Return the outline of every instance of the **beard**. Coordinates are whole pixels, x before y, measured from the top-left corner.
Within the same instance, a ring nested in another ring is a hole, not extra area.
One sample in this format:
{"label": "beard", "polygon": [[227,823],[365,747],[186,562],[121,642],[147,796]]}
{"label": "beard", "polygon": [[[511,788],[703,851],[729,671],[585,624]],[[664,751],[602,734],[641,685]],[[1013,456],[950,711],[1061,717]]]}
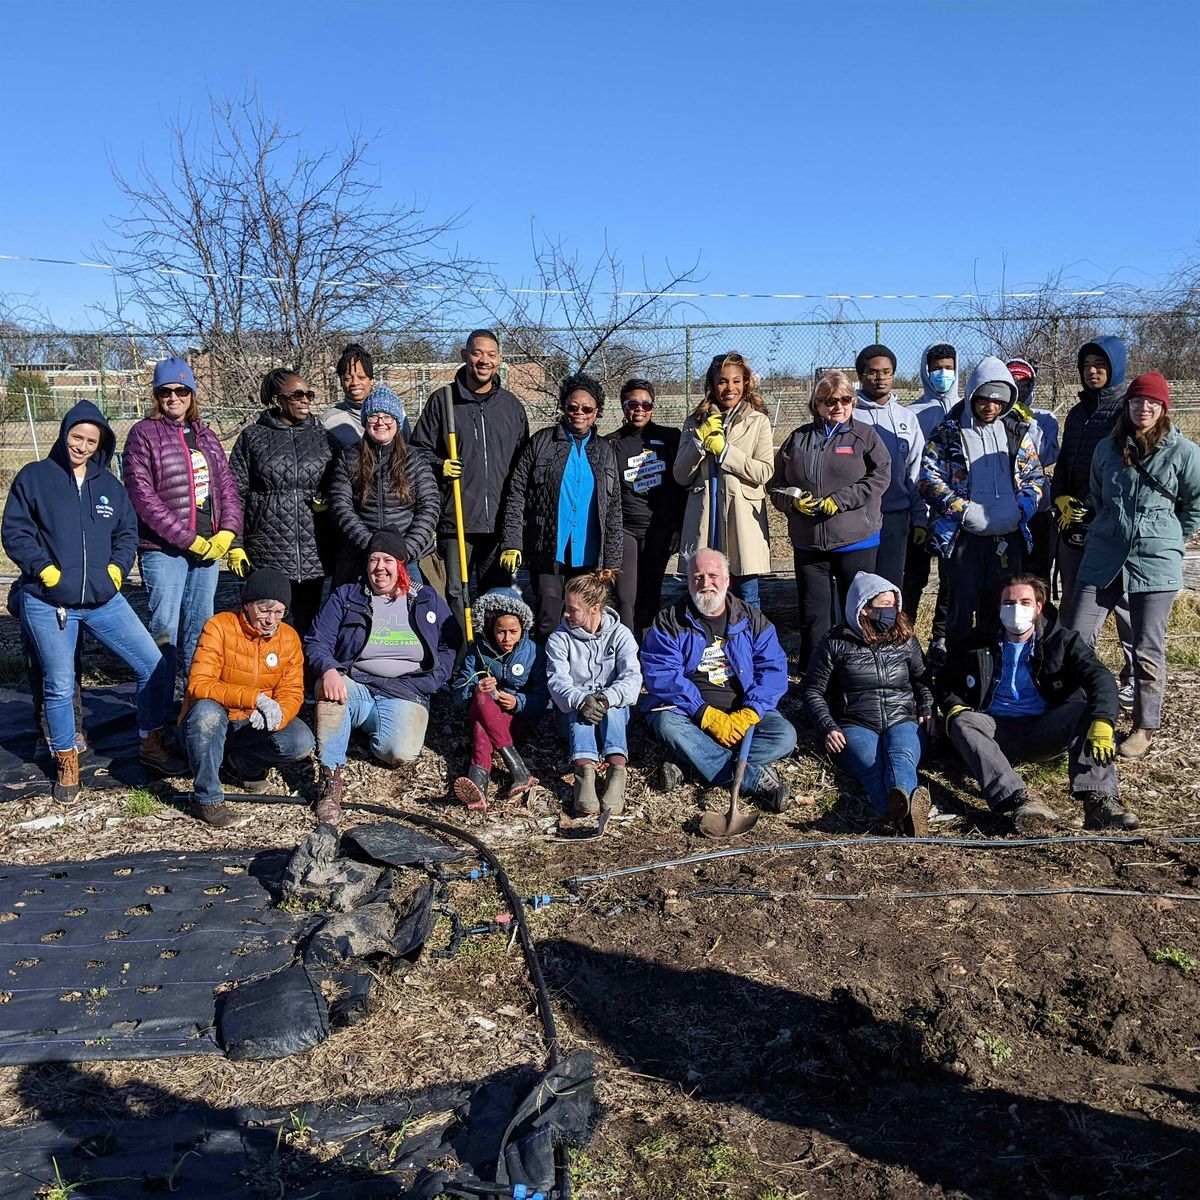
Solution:
{"label": "beard", "polygon": [[727,586],[719,589],[698,591],[690,593],[692,601],[698,611],[706,617],[718,616],[725,606],[728,590]]}

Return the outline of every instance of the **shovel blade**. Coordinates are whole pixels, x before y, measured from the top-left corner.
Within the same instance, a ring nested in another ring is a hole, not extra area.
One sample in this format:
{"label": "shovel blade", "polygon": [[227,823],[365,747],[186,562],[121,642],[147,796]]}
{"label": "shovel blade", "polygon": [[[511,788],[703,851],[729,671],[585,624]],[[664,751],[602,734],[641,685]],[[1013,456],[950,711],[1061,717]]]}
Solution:
{"label": "shovel blade", "polygon": [[759,819],[760,814],[756,812],[748,812],[739,810],[730,818],[730,814],[713,811],[706,812],[700,819],[699,830],[704,836],[712,838],[729,838],[739,836],[748,832],[755,826]]}

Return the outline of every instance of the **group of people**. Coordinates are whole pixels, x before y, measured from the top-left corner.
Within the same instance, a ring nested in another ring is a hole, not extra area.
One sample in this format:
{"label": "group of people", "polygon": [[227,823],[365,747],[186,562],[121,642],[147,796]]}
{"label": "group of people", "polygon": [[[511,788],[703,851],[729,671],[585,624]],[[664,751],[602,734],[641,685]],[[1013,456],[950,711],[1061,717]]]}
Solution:
{"label": "group of people", "polygon": [[[775,764],[794,750],[797,732],[778,709],[788,689],[788,658],[760,605],[759,578],[772,568],[767,503],[786,514],[797,584],[803,709],[829,754],[862,785],[879,814],[909,834],[926,830],[931,803],[916,771],[940,709],[950,741],[977,778],[989,805],[1026,829],[1058,818],[1012,771],[1011,757],[1069,751],[1072,786],[1090,825],[1132,828],[1137,818],[1120,804],[1113,756],[1143,756],[1162,717],[1167,617],[1182,582],[1183,543],[1200,525],[1200,450],[1170,424],[1167,382],[1154,371],[1124,385],[1125,348],[1118,338],[1097,338],[1078,352],[1082,389],[1060,432],[1052,414],[1031,408],[1036,365],[984,357],[959,395],[957,351],[943,342],[926,348],[920,363],[923,397],[908,406],[895,395],[896,355],[880,344],[859,352],[854,374],[828,370],[814,384],[808,420],[776,447],[755,373],[740,353],[716,356],[705,375],[704,399],[677,430],[654,421],[654,384],[630,378],[620,390],[621,427],[601,437],[604,387],[582,372],[562,382],[557,422],[530,435],[524,405],[501,384],[500,341],[488,329],[469,335],[455,379],[429,397],[414,425],[362,346],[347,345],[336,367],[345,398],[316,417],[309,382],[281,367],[261,380],[262,415],[239,434],[229,455],[200,415],[195,375],[180,358],[156,365],[151,414],[131,429],[115,478],[115,436],[100,410],[85,401],[68,412],[50,456],[19,471],[3,511],[3,547],[22,572],[13,593],[61,798],[73,797],[79,781],[78,631],[85,626],[136,673],[142,763],[167,775],[191,771],[199,814],[215,826],[230,822],[221,782],[262,791],[271,767],[317,754],[319,819],[339,820],[350,739],[357,729],[384,763],[411,761],[424,745],[430,699],[443,687],[468,716],[471,761],[453,789],[470,808],[486,805],[497,752],[516,795],[536,784],[517,748],[551,709],[574,766],[574,806],[581,814],[623,809],[633,709],[667,751],[658,786],[673,789],[686,775],[723,785],[748,738],[745,789],[778,812],[789,796]],[[1120,687],[1093,651],[1107,613],[1115,612],[1126,661]],[[932,642],[925,654],[912,628],[934,556],[939,562]],[[213,615],[221,560],[244,580],[239,610]],[[138,558],[149,612],[143,625],[120,591]],[[664,609],[662,580],[677,551],[688,591]],[[1116,747],[1119,705],[1133,708],[1133,733]],[[1051,561],[1063,582],[1063,615],[1049,601]],[[523,566],[533,588],[531,604],[511,585]],[[299,717],[306,694],[316,703],[312,730]],[[180,737],[168,733],[180,698]]]}

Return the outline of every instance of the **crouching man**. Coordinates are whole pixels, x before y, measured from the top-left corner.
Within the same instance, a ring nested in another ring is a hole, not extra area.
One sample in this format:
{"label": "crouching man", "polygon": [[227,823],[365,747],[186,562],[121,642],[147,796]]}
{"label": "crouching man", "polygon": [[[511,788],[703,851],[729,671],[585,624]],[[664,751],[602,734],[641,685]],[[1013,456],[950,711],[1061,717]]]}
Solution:
{"label": "crouching man", "polygon": [[1120,804],[1115,766],[1114,726],[1118,711],[1117,685],[1111,673],[1077,633],[1059,625],[1052,607],[1047,606],[1047,583],[1031,574],[1016,574],[1004,580],[1000,594],[999,627],[985,618],[969,642],[948,644],[947,662],[934,680],[950,740],[978,782],[991,810],[1009,815],[1020,834],[1037,834],[1059,820],[1046,801],[1031,793],[1010,764],[1013,759],[1032,761],[1051,759],[1067,751],[1071,793],[1084,807],[1085,829],[1136,829],[1139,819]]}
{"label": "crouching man", "polygon": [[659,775],[659,789],[669,792],[683,783],[683,767],[689,768],[711,786],[730,783],[738,745],[751,727],[754,733],[744,778],[746,790],[771,811],[782,811],[788,800],[787,786],[769,764],[788,756],[796,746],[796,730],[776,709],[787,690],[787,660],[772,623],[758,609],[729,594],[729,563],[721,552],[705,549],[696,553],[686,564],[689,594],[659,613],[646,635],[642,648],[643,706],[650,728],[669,753]]}
{"label": "crouching man", "polygon": [[280,571],[264,568],[250,572],[243,587],[239,611],[217,613],[205,623],[191,665],[182,721],[183,735],[194,780],[194,796],[199,816],[211,826],[226,827],[234,820],[221,788],[222,767],[230,782],[248,792],[263,793],[269,787],[266,776],[272,767],[308,758],[314,747],[313,733],[297,716],[304,699],[303,654],[298,634],[282,621],[291,600],[291,583]]}
{"label": "crouching man", "polygon": [[351,733],[358,728],[367,733],[372,756],[388,765],[414,761],[421,752],[427,727],[429,698],[449,681],[461,636],[447,604],[432,587],[411,581],[405,566],[406,547],[403,537],[391,529],[377,530],[368,544],[366,579],[336,587],[320,610],[304,643],[309,666],[316,676],[316,730],[319,766],[317,818],[334,824],[340,819],[343,784],[341,769],[346,762]]}

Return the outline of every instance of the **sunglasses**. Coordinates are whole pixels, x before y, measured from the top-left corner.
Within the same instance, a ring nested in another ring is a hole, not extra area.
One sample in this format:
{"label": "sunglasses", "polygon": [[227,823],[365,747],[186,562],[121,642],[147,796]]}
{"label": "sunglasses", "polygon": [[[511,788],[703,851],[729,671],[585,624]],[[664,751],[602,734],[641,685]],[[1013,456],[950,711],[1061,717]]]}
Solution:
{"label": "sunglasses", "polygon": [[276,393],[275,399],[280,400],[286,400],[295,402],[305,400],[312,402],[316,397],[316,392],[309,390],[298,389],[291,392],[284,392]]}
{"label": "sunglasses", "polygon": [[585,406],[571,404],[566,407],[566,412],[570,414],[579,414],[590,415],[597,411],[595,407]]}
{"label": "sunglasses", "polygon": [[165,386],[158,389],[156,396],[160,399],[176,398],[181,399],[189,397],[192,394],[191,389],[181,386]]}
{"label": "sunglasses", "polygon": [[627,411],[651,411],[654,407],[653,401],[627,401],[624,406]]}

